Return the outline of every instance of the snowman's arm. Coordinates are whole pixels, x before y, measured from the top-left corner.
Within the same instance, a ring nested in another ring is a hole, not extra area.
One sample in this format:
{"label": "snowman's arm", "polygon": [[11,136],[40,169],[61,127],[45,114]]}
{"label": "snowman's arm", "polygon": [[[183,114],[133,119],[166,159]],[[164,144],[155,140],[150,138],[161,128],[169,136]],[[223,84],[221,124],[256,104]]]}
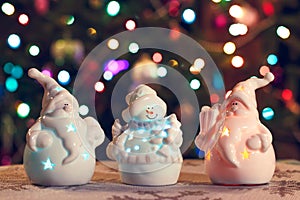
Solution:
{"label": "snowman's arm", "polygon": [[267,151],[271,144],[273,139],[272,135],[268,128],[267,128],[262,124],[260,124],[258,128],[259,128],[260,133],[256,135],[260,136],[259,137],[261,141],[262,147],[261,146],[261,151],[263,152]]}
{"label": "snowman's arm", "polygon": [[87,126],[87,136],[86,134],[87,139],[92,147],[94,148],[98,146],[103,143],[105,136],[104,132],[101,127],[100,125],[94,118],[90,117],[87,117],[83,120],[86,122]]}
{"label": "snowman's arm", "polygon": [[41,122],[39,118],[32,126],[28,131],[26,135],[26,139],[28,147],[33,151],[37,151],[37,145],[36,147],[37,139],[37,138],[39,134],[41,131]]}

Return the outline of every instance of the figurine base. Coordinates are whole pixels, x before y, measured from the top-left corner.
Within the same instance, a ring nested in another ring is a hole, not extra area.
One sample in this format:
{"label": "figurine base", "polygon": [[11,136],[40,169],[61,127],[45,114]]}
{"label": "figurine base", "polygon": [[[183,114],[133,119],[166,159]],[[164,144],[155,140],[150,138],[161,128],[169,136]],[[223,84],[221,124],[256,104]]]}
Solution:
{"label": "figurine base", "polygon": [[120,171],[121,179],[122,182],[126,184],[132,185],[149,186],[160,186],[173,185],[177,183],[182,165],[182,163],[174,163],[170,164],[166,164],[161,168],[154,171],[142,172],[137,172],[135,173]]}

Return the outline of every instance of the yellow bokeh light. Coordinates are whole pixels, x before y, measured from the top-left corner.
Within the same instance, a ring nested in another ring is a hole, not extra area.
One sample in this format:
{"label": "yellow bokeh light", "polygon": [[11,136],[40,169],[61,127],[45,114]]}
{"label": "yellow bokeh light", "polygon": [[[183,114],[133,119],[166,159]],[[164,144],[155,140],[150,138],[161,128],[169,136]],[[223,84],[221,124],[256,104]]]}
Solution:
{"label": "yellow bokeh light", "polygon": [[236,49],[236,45],[232,42],[227,42],[223,47],[224,54],[225,53],[229,55],[233,54],[234,53]]}
{"label": "yellow bokeh light", "polygon": [[215,3],[219,3],[223,0],[213,0],[211,1]]}
{"label": "yellow bokeh light", "polygon": [[173,67],[178,67],[178,61],[173,59],[172,58],[169,62],[169,65]]}
{"label": "yellow bokeh light", "polygon": [[110,49],[114,50],[118,48],[119,46],[119,41],[115,39],[110,39],[109,41],[108,39],[107,45]]}

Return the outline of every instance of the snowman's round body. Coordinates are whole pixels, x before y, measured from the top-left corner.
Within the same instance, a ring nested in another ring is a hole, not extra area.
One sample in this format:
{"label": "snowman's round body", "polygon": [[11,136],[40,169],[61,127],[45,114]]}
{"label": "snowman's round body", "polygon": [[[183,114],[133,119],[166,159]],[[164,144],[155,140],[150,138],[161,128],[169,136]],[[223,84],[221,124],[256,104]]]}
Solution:
{"label": "snowman's round body", "polygon": [[[122,182],[135,185],[168,185],[175,184],[178,179],[182,163],[182,156],[179,147],[175,146],[175,144],[164,144],[164,140],[168,137],[168,130],[170,129],[170,125],[164,120],[156,120],[158,121],[147,122],[145,126],[135,127],[137,126],[132,127],[131,123],[125,131],[118,136],[115,144],[110,144],[109,151],[114,152],[112,157],[117,160]],[[174,137],[180,137],[176,140],[181,140],[181,134],[177,134],[179,135]],[[143,122],[139,123],[143,125]],[[178,131],[181,133],[180,129]]]}
{"label": "snowman's round body", "polygon": [[64,147],[61,140],[53,131],[49,131],[53,139],[53,141],[51,145],[45,148],[38,149],[37,151],[33,151],[26,145],[24,153],[24,167],[27,174],[29,178],[33,184],[51,186],[73,185],[77,185],[86,184],[91,178],[94,172],[95,164],[95,154],[89,150],[83,144],[79,149],[79,154],[77,158],[71,162],[63,165],[63,161],[68,155],[68,151]]}
{"label": "snowman's round body", "polygon": [[216,145],[206,157],[206,168],[208,175],[213,183],[229,185],[247,185],[264,184],[269,182],[274,174],[275,166],[275,153],[272,144],[263,153],[260,149],[261,142],[257,140],[257,150],[250,149],[248,145],[250,138],[259,134],[266,134],[261,132],[260,126],[264,126],[254,117],[249,117],[249,114],[244,116],[230,116],[226,117],[221,135]]}
{"label": "snowman's round body", "polygon": [[23,157],[24,168],[30,180],[34,184],[49,186],[78,185],[87,183],[91,178],[93,174],[95,166],[95,155],[94,151],[96,147],[102,143],[104,139],[104,133],[99,123],[93,117],[87,117],[83,119],[79,116],[79,105],[76,98],[58,84],[55,80],[48,76],[43,74],[36,69],[33,68],[28,71],[28,75],[32,78],[36,79],[44,88],[44,94],[42,102],[42,108],[40,117],[29,129],[26,135],[26,144]]}

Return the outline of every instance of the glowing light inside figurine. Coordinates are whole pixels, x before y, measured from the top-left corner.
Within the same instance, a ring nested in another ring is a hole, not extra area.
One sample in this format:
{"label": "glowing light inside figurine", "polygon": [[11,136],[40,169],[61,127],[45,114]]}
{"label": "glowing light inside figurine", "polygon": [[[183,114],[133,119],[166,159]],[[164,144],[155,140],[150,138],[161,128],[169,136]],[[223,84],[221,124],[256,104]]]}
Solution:
{"label": "glowing light inside figurine", "polygon": [[200,88],[201,84],[199,80],[197,79],[193,79],[192,81],[191,79],[190,86],[193,90],[198,90]]}
{"label": "glowing light inside figurine", "polygon": [[89,160],[90,156],[91,155],[87,152],[85,152],[81,154],[84,160]]}
{"label": "glowing light inside figurine", "polygon": [[69,72],[65,70],[61,70],[58,74],[58,80],[60,84],[65,85],[69,84],[71,80]]}
{"label": "glowing light inside figurine", "polygon": [[211,154],[212,153],[208,152],[205,157],[205,159],[209,161],[211,158]]}
{"label": "glowing light inside figurine", "polygon": [[132,31],[136,28],[136,22],[133,20],[128,20],[127,22],[126,20],[125,26],[127,30]]}
{"label": "glowing light inside figurine", "polygon": [[237,23],[235,24],[230,25],[229,29],[229,33],[233,36],[245,35],[248,31],[248,27],[245,24]]}
{"label": "glowing light inside figurine", "polygon": [[107,43],[107,46],[112,50],[116,50],[119,46],[119,41],[115,39],[109,39]]}
{"label": "glowing light inside figurine", "polygon": [[278,59],[276,55],[274,54],[270,54],[269,56],[268,54],[267,60],[268,64],[272,65],[276,65],[278,61]]}
{"label": "glowing light inside figurine", "polygon": [[273,109],[269,107],[267,107],[262,110],[262,115],[265,120],[269,120],[273,119],[273,118],[275,114]]}
{"label": "glowing light inside figurine", "polygon": [[56,164],[52,163],[49,157],[46,161],[43,161],[41,162],[43,166],[43,170],[54,170],[54,166],[55,168]]}
{"label": "glowing light inside figurine", "polygon": [[26,25],[29,23],[29,19],[28,15],[25,14],[21,14],[18,19],[18,20],[20,24],[25,26]]}
{"label": "glowing light inside figurine", "polygon": [[139,145],[135,145],[134,148],[134,150],[138,151],[140,148],[140,146]]}
{"label": "glowing light inside figurine", "polygon": [[196,19],[196,14],[194,10],[190,9],[185,9],[182,14],[182,18],[185,23],[190,24],[194,23],[194,22]]}
{"label": "glowing light inside figurine", "polygon": [[242,159],[244,160],[249,159],[250,155],[250,151],[249,153],[248,150],[245,148],[243,152],[241,153],[242,155]]}
{"label": "glowing light inside figurine", "polygon": [[95,83],[94,87],[96,91],[100,93],[104,91],[105,87],[104,83],[100,81],[99,81]]}
{"label": "glowing light inside figurine", "polygon": [[227,136],[228,137],[230,132],[228,128],[224,126],[223,128],[221,137]]}
{"label": "glowing light inside figurine", "polygon": [[30,111],[30,108],[28,104],[24,103],[20,103],[17,108],[17,113],[20,118],[25,118],[29,115]]}
{"label": "glowing light inside figurine", "polygon": [[84,105],[81,105],[79,108],[79,114],[83,116],[87,115],[89,113],[89,109],[88,106]]}
{"label": "glowing light inside figurine", "polygon": [[133,53],[137,53],[139,50],[139,45],[138,44],[133,42],[134,43],[130,43],[129,48],[128,46],[129,52]]}
{"label": "glowing light inside figurine", "polygon": [[213,0],[211,1],[215,3],[219,3],[223,0]]}
{"label": "glowing light inside figurine", "polygon": [[113,17],[114,16],[118,15],[118,14],[120,10],[120,4],[116,1],[110,1],[107,5],[106,12],[107,10],[108,15]]}
{"label": "glowing light inside figurine", "polygon": [[159,67],[157,70],[157,75],[162,78],[166,76],[167,74],[167,69],[164,67]]}
{"label": "glowing light inside figurine", "polygon": [[76,132],[76,128],[74,124],[72,123],[71,123],[66,126],[67,130],[67,132]]}
{"label": "glowing light inside figurine", "polygon": [[58,92],[63,90],[63,88],[59,86],[57,86],[57,88],[56,86],[54,90]]}
{"label": "glowing light inside figurine", "polygon": [[161,133],[161,137],[166,138],[168,137],[168,133],[166,131],[162,131]]}
{"label": "glowing light inside figurine", "polygon": [[11,92],[15,92],[17,89],[19,85],[16,79],[12,77],[8,77],[5,82],[5,86],[8,91]]}
{"label": "glowing light inside figurine", "polygon": [[9,35],[9,36],[7,40],[7,42],[10,48],[15,49],[19,48],[21,44],[21,40],[19,36],[16,34],[13,34]]}
{"label": "glowing light inside figurine", "polygon": [[9,16],[14,14],[15,10],[15,7],[11,4],[7,2],[6,2],[2,4],[1,8],[3,13]]}
{"label": "glowing light inside figurine", "polygon": [[37,56],[40,52],[40,50],[38,46],[36,45],[32,45],[31,47],[30,45],[29,52],[31,56]]}
{"label": "glowing light inside figurine", "polygon": [[233,54],[236,50],[236,45],[232,42],[227,42],[223,47],[224,54],[225,53],[229,55]]}
{"label": "glowing light inside figurine", "polygon": [[276,31],[277,35],[281,38],[284,39],[288,39],[290,36],[290,31],[287,27],[283,26],[279,26]]}

